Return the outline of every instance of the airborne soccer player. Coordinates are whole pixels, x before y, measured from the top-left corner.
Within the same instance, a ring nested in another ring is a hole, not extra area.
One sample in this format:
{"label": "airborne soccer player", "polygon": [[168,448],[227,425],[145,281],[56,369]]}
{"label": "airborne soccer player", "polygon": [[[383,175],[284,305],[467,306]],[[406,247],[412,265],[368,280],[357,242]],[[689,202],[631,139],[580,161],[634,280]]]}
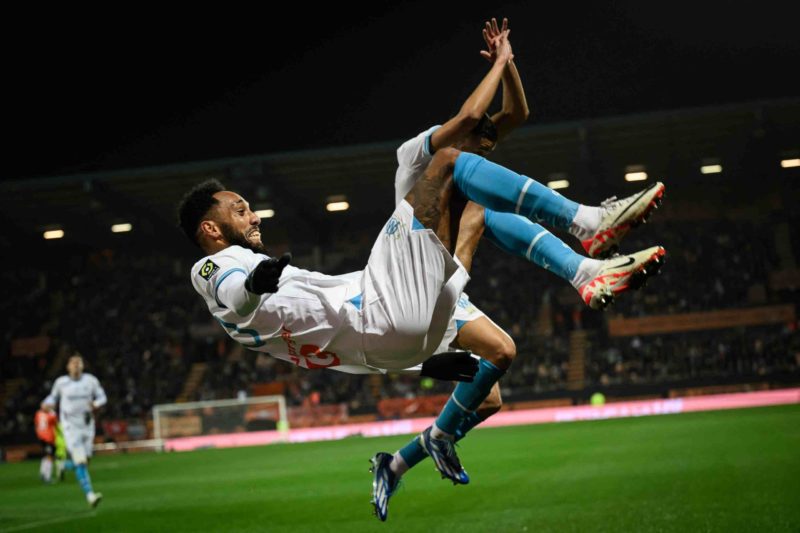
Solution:
{"label": "airborne soccer player", "polygon": [[[396,202],[400,202],[423,176],[438,149],[450,147],[485,156],[493,151],[497,143],[527,119],[529,112],[523,86],[513,59],[507,19],[500,25],[493,19],[485,24],[483,35],[488,49],[480,52],[493,66],[462,106],[460,112],[441,126],[430,127],[406,142],[397,151],[398,167],[395,180]],[[519,215],[519,205],[512,214],[476,206],[483,215],[486,236],[503,251],[522,257],[554,273],[572,285],[591,308],[602,308],[610,302],[610,297],[625,290],[631,272],[642,267],[642,258],[651,257],[655,250],[646,251],[638,260],[606,262],[584,257],[574,252],[539,224]],[[488,397],[479,406],[461,396],[468,387],[458,386],[434,425],[392,455],[381,451],[373,457],[373,502],[377,516],[382,520],[387,518],[389,500],[405,472],[431,455],[443,476],[459,484],[468,483],[469,477],[456,459],[450,442],[463,438],[468,431],[499,410],[502,404],[499,387],[496,380]],[[551,202],[560,207],[555,217],[534,216],[532,220],[541,220],[566,230],[581,239],[585,250],[594,258],[610,255],[630,228],[643,220],[660,199],[664,189],[663,183],[656,183],[639,193],[626,199],[605,201],[600,207],[583,206],[567,200],[530,179],[523,187],[539,188],[540,203]],[[514,354],[514,342],[463,294],[454,313],[455,322],[446,339],[456,346],[478,353]],[[502,110],[489,117],[487,111],[502,83]],[[483,361],[479,376],[503,373]],[[446,441],[443,446],[436,446],[442,439]]]}
{"label": "airborne soccer player", "polygon": [[[186,235],[206,253],[191,269],[191,281],[212,314],[232,338],[246,346],[305,368],[326,368],[349,372],[407,371],[447,348],[446,334],[453,321],[455,307],[469,278],[467,270],[483,231],[485,218],[482,206],[497,212],[510,212],[551,221],[562,221],[580,207],[540,184],[478,156],[447,146],[436,151],[424,172],[398,205],[376,240],[364,270],[334,277],[289,266],[290,255],[277,258],[267,256],[261,240],[260,220],[244,198],[213,180],[200,184],[185,195],[179,207],[180,224]],[[457,482],[465,475],[453,448],[454,433],[466,416],[481,403],[512,362],[514,353],[481,353],[480,367],[473,382],[458,388],[452,398],[462,404],[446,411],[426,433],[426,449],[442,474]],[[606,261],[592,285],[587,301],[596,308],[619,292],[636,287],[658,270],[665,252],[657,246],[633,255]]]}

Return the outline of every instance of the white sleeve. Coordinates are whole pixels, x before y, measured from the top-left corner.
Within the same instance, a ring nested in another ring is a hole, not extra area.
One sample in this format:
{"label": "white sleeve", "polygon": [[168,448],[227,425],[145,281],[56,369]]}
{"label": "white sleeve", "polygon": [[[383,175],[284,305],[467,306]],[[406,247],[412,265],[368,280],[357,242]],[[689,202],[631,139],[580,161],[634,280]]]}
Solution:
{"label": "white sleeve", "polygon": [[247,278],[247,274],[240,270],[236,269],[229,271],[228,275],[220,279],[216,285],[216,292],[215,297],[217,301],[225,307],[234,311],[240,316],[246,316],[252,313],[259,305],[263,296],[246,291],[245,282]]}
{"label": "white sleeve", "polygon": [[59,377],[54,383],[50,393],[43,401],[44,404],[54,406],[59,402],[60,396],[61,381]]}
{"label": "white sleeve", "polygon": [[415,137],[402,144],[397,150],[397,155],[398,165],[409,168],[417,168],[421,165],[427,165],[430,161],[432,155],[430,143],[430,138],[434,131],[442,126],[436,125],[420,133]]}
{"label": "white sleeve", "polygon": [[432,133],[441,126],[434,126],[412,138],[399,147],[397,151],[397,157],[398,165],[395,178],[395,203],[398,204],[412,189],[418,179],[422,176],[432,157],[430,146],[430,140]]}
{"label": "white sleeve", "polygon": [[196,290],[210,302],[214,302],[220,307],[230,309],[240,316],[246,316],[252,313],[260,304],[262,296],[251,293],[244,288],[244,283],[253,263],[257,264],[258,256],[250,255],[242,249],[235,247],[230,247],[224,251],[202,260],[195,265],[192,272],[192,283]]}
{"label": "white sleeve", "polygon": [[93,389],[94,387],[93,393],[94,399],[91,405],[95,408],[99,408],[107,403],[107,396],[98,379],[94,377]]}
{"label": "white sleeve", "polygon": [[420,365],[400,370],[394,370],[390,371],[383,369],[362,365],[339,365],[328,367],[330,369],[345,373],[358,375],[371,374],[394,374],[419,375],[421,371],[422,366]]}

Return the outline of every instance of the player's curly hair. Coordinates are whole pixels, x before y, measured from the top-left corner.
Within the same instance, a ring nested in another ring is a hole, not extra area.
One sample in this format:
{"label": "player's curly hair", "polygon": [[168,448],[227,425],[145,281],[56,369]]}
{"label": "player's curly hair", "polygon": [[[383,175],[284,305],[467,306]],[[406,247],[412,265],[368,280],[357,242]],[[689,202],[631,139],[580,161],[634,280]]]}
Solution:
{"label": "player's curly hair", "polygon": [[199,246],[200,245],[197,239],[197,231],[200,223],[208,213],[211,208],[218,204],[217,200],[212,196],[216,193],[226,190],[222,183],[215,179],[209,179],[195,186],[185,194],[178,205],[178,225],[192,242]]}

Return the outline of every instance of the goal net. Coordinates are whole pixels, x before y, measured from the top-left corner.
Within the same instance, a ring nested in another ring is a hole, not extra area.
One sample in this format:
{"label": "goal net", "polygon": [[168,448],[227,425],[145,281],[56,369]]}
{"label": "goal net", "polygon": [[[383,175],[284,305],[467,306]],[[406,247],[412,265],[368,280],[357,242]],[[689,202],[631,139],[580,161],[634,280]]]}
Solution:
{"label": "goal net", "polygon": [[288,431],[287,411],[284,397],[279,395],[238,399],[216,400],[157,405],[153,407],[154,439],[159,440],[209,435],[216,435],[274,430]]}

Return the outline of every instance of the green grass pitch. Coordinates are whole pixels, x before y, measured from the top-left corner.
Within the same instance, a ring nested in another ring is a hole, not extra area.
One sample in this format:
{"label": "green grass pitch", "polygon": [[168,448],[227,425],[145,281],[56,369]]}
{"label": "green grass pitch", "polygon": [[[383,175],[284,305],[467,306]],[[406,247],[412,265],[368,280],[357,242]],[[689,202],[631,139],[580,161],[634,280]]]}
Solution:
{"label": "green grass pitch", "polygon": [[90,467],[95,487],[107,498],[96,511],[88,511],[73,475],[63,484],[44,486],[37,479],[38,463],[0,465],[0,531],[102,531],[107,532],[204,531],[335,532],[376,531],[538,532],[547,531],[800,531],[800,405],[730,411],[476,430],[458,449],[472,484],[456,487],[440,479],[429,460],[412,470],[390,503],[389,520],[383,524],[371,515],[369,457],[378,450],[393,451],[408,441],[408,436],[375,439],[353,438],[342,441],[163,454],[135,454],[98,457]]}

